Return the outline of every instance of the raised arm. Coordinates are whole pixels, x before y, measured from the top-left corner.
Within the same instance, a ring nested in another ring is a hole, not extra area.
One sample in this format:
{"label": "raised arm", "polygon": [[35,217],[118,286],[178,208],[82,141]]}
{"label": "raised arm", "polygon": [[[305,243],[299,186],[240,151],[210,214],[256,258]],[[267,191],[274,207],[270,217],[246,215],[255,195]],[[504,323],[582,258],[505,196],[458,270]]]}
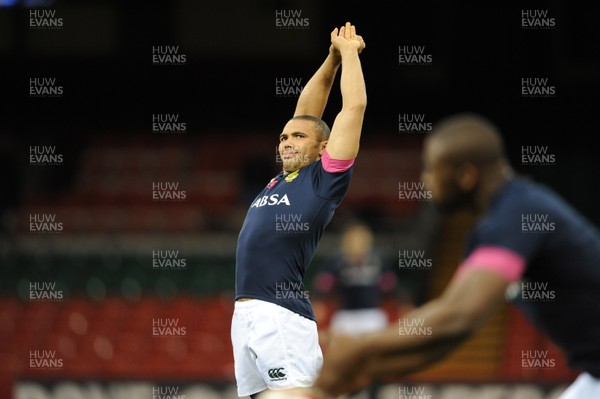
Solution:
{"label": "raised arm", "polygon": [[305,86],[299,97],[294,114],[294,116],[304,115],[308,115],[321,118],[325,109],[333,83],[341,62],[341,57],[338,50],[331,44],[328,56],[319,68]]}
{"label": "raised arm", "polygon": [[361,37],[357,35],[355,27],[349,23],[331,33],[331,44],[339,51],[342,62],[342,69],[340,83],[342,98],[342,109],[338,114],[334,122],[326,149],[331,158],[342,160],[354,159],[358,155],[360,137],[367,101],[366,89],[359,54],[364,47],[364,43]]}

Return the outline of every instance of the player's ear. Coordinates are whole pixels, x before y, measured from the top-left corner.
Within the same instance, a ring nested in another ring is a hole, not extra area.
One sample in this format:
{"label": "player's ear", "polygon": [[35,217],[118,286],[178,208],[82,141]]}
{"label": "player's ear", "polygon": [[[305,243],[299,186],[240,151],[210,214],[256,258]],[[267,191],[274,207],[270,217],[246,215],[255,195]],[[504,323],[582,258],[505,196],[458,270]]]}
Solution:
{"label": "player's ear", "polygon": [[319,145],[319,156],[321,157],[327,145],[328,141],[329,140],[323,140],[325,141],[321,141]]}
{"label": "player's ear", "polygon": [[478,183],[480,173],[478,169],[474,164],[470,163],[464,163],[459,167],[457,177],[457,182],[460,187],[465,191],[472,191]]}

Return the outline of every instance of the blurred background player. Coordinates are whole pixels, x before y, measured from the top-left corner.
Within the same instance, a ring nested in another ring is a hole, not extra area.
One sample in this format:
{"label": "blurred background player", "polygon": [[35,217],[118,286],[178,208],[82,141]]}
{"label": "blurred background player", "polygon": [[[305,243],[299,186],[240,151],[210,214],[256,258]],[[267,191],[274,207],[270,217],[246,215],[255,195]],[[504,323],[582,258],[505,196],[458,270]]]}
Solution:
{"label": "blurred background player", "polygon": [[[379,331],[387,327],[389,323],[388,315],[382,306],[385,298],[393,294],[397,281],[396,275],[390,268],[386,267],[385,259],[374,249],[374,235],[372,229],[366,223],[359,221],[352,221],[345,226],[342,232],[340,240],[340,251],[330,261],[329,268],[317,274],[313,285],[322,297],[333,297],[336,303],[336,307],[330,322],[329,332],[356,335],[368,332]],[[376,398],[379,384],[373,384],[368,388],[369,398]]]}
{"label": "blurred background player", "polygon": [[324,296],[333,296],[337,303],[336,311],[332,316],[330,324],[330,331],[334,333],[358,334],[380,330],[388,326],[388,315],[382,307],[382,302],[387,295],[393,294],[396,283],[396,275],[390,268],[386,267],[384,258],[374,249],[374,233],[366,223],[358,221],[352,221],[344,227],[340,240],[340,251],[331,258],[329,268],[316,275],[314,285],[318,293]]}
{"label": "blurred background player", "polygon": [[474,114],[459,114],[442,121],[425,141],[422,178],[436,206],[445,213],[466,210],[476,213],[478,220],[466,244],[463,260],[443,294],[406,314],[404,320],[417,320],[433,333],[429,335],[400,334],[398,326],[357,337],[341,335],[333,338],[320,376],[315,387],[333,396],[354,391],[382,378],[397,378],[427,367],[448,355],[486,322],[498,305],[507,299],[519,308],[533,323],[562,349],[570,366],[582,372],[562,395],[560,399],[588,399],[600,397],[600,305],[600,231],[549,187],[515,175],[505,155],[501,136],[496,126],[482,116]]}
{"label": "blurred background player", "polygon": [[[251,204],[238,237],[236,256],[236,299],[231,331],[238,396],[253,396],[268,389],[278,390],[312,386],[322,365],[322,356],[314,312],[303,283],[304,275],[312,260],[323,232],[347,192],[352,174],[352,167],[358,151],[366,103],[366,90],[359,54],[366,45],[352,24],[347,24],[332,31],[329,55],[307,84],[300,96],[292,119],[288,121],[279,137],[279,154],[283,163],[283,171],[270,181]],[[342,108],[336,117],[330,133],[327,125],[321,120],[335,76],[341,64],[342,70],[340,81]]]}

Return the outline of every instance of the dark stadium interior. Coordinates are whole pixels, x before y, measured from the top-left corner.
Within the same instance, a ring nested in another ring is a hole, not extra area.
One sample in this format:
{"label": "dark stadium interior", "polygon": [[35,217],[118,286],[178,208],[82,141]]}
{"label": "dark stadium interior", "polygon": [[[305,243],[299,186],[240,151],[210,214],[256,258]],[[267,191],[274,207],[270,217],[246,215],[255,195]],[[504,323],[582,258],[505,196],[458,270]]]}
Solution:
{"label": "dark stadium interior", "polygon": [[[280,130],[292,115],[297,97],[276,96],[276,79],[301,78],[304,85],[328,52],[329,32],[349,19],[368,43],[362,58],[369,102],[352,187],[328,230],[312,269],[316,269],[336,247],[335,238],[343,222],[358,216],[370,222],[376,233],[376,242],[394,266],[399,249],[410,247],[429,250],[439,273],[399,271],[401,288],[386,305],[391,317],[438,292],[452,272],[468,219],[443,219],[425,202],[398,201],[398,182],[419,180],[421,135],[398,132],[398,114],[424,114],[428,123],[459,111],[478,111],[496,122],[504,134],[508,155],[517,171],[549,184],[596,224],[600,224],[599,156],[591,138],[596,134],[600,68],[598,7],[555,1],[530,7],[548,9],[559,25],[553,30],[522,30],[521,5],[458,5],[446,2],[330,2],[314,0],[200,2],[187,0],[169,2],[59,1],[41,2],[0,2],[0,83],[3,100],[0,139],[3,183],[1,199],[2,241],[0,292],[0,343],[2,398],[16,379],[54,381],[61,378],[110,380],[205,381],[219,387],[232,383],[229,330],[236,236],[251,198],[279,169],[274,152]],[[441,384],[450,381],[567,383],[574,375],[563,365],[536,373],[510,368],[521,347],[557,349],[511,309],[503,309],[487,329],[447,363],[414,379]],[[177,316],[189,329],[186,341],[155,340],[146,332],[150,319]],[[28,349],[58,349],[66,363],[59,372],[33,372],[26,367]],[[59,30],[30,30],[26,3],[55,9],[66,22]],[[65,224],[63,233],[47,236],[27,234],[30,213],[52,213]],[[186,270],[152,271],[152,250],[178,249],[187,261]],[[30,281],[55,281],[66,298],[59,302],[27,302]],[[65,89],[60,98],[31,98],[27,90],[31,77],[54,77]],[[156,181],[177,181],[186,192],[186,201],[166,203],[153,202],[151,184]],[[399,45],[422,45],[434,58],[430,66],[418,67],[398,65]],[[521,98],[521,78],[546,77],[557,90],[552,98]],[[309,19],[308,29],[276,29],[273,22],[274,11],[296,9]],[[58,166],[31,166],[29,160],[30,146],[54,146],[65,160]],[[184,65],[153,65],[152,46],[176,45],[186,57]],[[187,124],[185,133],[153,133],[152,114],[175,114]],[[557,160],[553,165],[526,165],[520,160],[523,146],[546,146]],[[331,125],[342,104],[337,80],[323,119]],[[323,302],[323,329],[333,303]]]}

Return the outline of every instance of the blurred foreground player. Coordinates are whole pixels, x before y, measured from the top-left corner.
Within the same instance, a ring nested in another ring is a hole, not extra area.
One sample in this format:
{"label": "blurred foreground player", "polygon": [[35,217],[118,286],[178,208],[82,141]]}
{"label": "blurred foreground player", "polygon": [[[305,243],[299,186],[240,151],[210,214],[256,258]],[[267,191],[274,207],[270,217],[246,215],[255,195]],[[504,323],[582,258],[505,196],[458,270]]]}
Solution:
{"label": "blurred foreground player", "polygon": [[[315,316],[303,284],[304,275],[315,253],[323,231],[346,194],[351,179],[353,163],[358,151],[366,103],[366,91],[359,55],[366,45],[352,24],[347,24],[332,32],[329,55],[307,84],[299,98],[293,118],[288,121],[279,137],[279,151],[283,164],[283,171],[270,181],[251,204],[239,234],[236,256],[236,300],[231,330],[238,395],[255,397],[257,393],[268,389],[281,390],[312,386],[322,366],[322,353],[319,343]],[[321,119],[334,79],[341,64],[342,68],[340,83],[342,107],[335,120],[330,134],[328,127]]]}
{"label": "blurred foreground player", "polygon": [[293,388],[295,389],[276,391],[266,391],[258,395],[256,399],[331,399],[331,397],[325,395],[324,393],[313,388]]}
{"label": "blurred foreground player", "polygon": [[600,233],[593,225],[549,188],[529,180],[515,176],[505,156],[501,137],[496,127],[479,115],[459,114],[442,121],[425,141],[422,180],[431,192],[434,204],[445,212],[467,209],[477,214],[478,220],[466,244],[464,258],[450,283],[441,296],[409,312],[403,320],[418,320],[431,331],[430,335],[410,335],[395,327],[382,332],[366,334],[360,337],[342,336],[335,337],[328,349],[323,368],[315,386],[332,396],[355,391],[378,379],[397,378],[424,368],[445,357],[487,321],[501,302],[507,299],[519,308],[535,326],[550,337],[563,351],[570,366],[582,372],[559,399],[591,399],[600,397]]}

